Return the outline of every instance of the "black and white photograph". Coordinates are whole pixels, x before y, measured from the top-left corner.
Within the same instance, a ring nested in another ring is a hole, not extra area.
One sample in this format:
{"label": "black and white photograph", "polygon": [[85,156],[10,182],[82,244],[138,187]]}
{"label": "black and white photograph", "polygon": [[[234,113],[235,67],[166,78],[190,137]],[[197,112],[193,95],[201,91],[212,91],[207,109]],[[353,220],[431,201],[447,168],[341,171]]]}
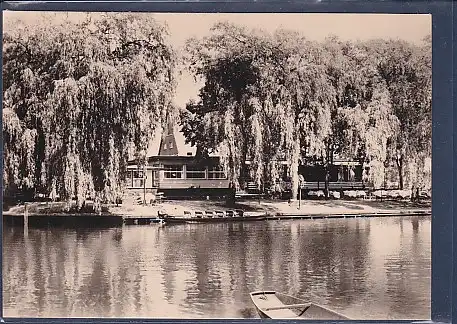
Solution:
{"label": "black and white photograph", "polygon": [[171,13],[3,11],[3,252],[3,317],[70,318],[213,319],[411,320],[428,320],[431,316],[432,24],[429,14],[243,13]]}

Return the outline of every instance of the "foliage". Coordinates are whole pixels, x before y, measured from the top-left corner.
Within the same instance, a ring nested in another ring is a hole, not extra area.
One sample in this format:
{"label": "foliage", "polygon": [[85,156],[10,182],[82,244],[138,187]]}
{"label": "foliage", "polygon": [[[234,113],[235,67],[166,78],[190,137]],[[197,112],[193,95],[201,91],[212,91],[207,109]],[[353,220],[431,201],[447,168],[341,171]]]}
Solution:
{"label": "foliage", "polygon": [[[423,46],[412,46],[404,42],[388,42],[383,52],[383,58],[378,66],[379,72],[386,84],[389,92],[394,114],[398,121],[398,127],[392,139],[391,148],[391,159],[395,162],[398,172],[400,188],[403,190],[405,165],[420,160],[419,164],[423,164],[425,158],[431,156],[431,132],[432,128],[431,121],[431,44],[427,40]],[[422,181],[416,177],[412,177],[413,183]]]}
{"label": "foliage", "polygon": [[[284,160],[288,162],[293,189],[298,187],[298,165],[311,157],[315,161],[321,161],[328,168],[335,154],[368,164],[371,168],[371,181],[381,187],[386,169],[397,163],[399,182],[403,185],[404,162],[417,163],[430,155],[431,133],[431,63],[430,42],[419,47],[405,42],[377,40],[365,42],[343,42],[333,36],[322,43],[311,42],[295,32],[280,30],[271,35],[258,30],[249,30],[226,23],[215,24],[210,36],[199,39],[190,39],[187,45],[187,64],[197,78],[202,78],[205,82],[200,91],[199,102],[189,102],[182,124],[187,139],[199,148],[202,155],[218,150],[229,175],[238,187],[245,179],[244,161],[250,161],[250,177],[260,186],[274,182],[279,174],[279,161]],[[414,176],[407,175],[410,183],[417,180],[421,172],[415,172]]]}
{"label": "foliage", "polygon": [[4,35],[4,109],[3,114],[4,162],[4,190],[8,193],[29,190],[48,193],[54,188],[62,199],[77,197],[80,204],[88,195],[99,200],[113,201],[121,189],[129,149],[134,145],[137,158],[144,158],[149,138],[168,112],[174,89],[174,78],[175,54],[165,41],[166,30],[149,16],[106,14],[96,19],[90,15],[82,22],[74,23],[66,21],[59,24],[39,24],[33,28],[23,26]]}
{"label": "foliage", "polygon": [[[187,45],[189,66],[196,76],[204,78],[206,82],[200,93],[200,102],[188,104],[189,115],[182,128],[190,142],[203,148],[208,147],[220,153],[225,167],[237,187],[244,181],[245,161],[250,161],[251,176],[259,188],[275,182],[280,172],[280,161],[285,160],[292,166],[289,170],[297,170],[301,154],[301,144],[307,138],[311,138],[308,149],[318,155],[324,148],[323,140],[330,130],[329,124],[330,116],[328,105],[332,99],[332,93],[325,75],[325,69],[320,58],[322,53],[318,46],[295,33],[281,30],[271,36],[260,31],[249,31],[231,24],[219,23],[213,29],[213,34],[201,40],[190,40]],[[298,185],[298,173],[294,171],[290,173],[294,182]]]}

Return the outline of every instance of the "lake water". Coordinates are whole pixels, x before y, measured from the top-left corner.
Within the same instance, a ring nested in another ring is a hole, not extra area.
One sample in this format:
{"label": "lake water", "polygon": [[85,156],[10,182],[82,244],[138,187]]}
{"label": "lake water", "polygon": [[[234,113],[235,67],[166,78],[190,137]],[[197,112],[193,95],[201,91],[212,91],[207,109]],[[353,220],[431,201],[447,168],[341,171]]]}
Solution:
{"label": "lake water", "polygon": [[3,240],[3,294],[4,316],[59,317],[102,317],[257,318],[256,313],[249,296],[250,291],[271,289],[300,297],[334,309],[354,319],[430,319],[431,251],[431,217],[395,217],[393,218],[302,220],[220,224],[128,226],[104,229],[24,229],[20,227],[4,227]]}

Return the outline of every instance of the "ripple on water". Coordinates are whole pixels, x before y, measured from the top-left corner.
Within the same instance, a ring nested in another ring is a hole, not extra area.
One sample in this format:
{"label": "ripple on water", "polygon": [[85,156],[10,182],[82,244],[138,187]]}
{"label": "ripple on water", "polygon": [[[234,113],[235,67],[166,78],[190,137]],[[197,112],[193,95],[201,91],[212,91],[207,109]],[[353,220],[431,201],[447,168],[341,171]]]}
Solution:
{"label": "ripple on water", "polygon": [[31,229],[25,237],[22,229],[5,227],[3,265],[4,285],[4,316],[86,316],[212,318],[249,318],[257,317],[248,292],[261,289],[272,289],[296,295],[335,309],[355,319],[382,319],[389,315],[394,319],[416,318],[430,319],[430,271],[431,265],[430,218],[407,218],[393,219],[371,219],[315,220],[172,226],[160,228],[153,226],[135,226],[101,230],[81,229],[75,230],[47,229]]}

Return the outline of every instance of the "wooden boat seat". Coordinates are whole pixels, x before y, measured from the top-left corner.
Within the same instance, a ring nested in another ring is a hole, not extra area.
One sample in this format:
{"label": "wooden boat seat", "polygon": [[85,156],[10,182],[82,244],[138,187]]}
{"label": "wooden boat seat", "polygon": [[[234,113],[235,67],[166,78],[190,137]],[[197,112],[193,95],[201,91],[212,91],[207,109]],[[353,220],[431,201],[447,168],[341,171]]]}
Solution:
{"label": "wooden boat seat", "polygon": [[305,308],[310,306],[312,304],[308,303],[304,303],[300,304],[292,304],[277,306],[269,307],[265,308],[265,311],[269,311],[274,310],[284,309],[289,308],[287,309],[296,308]]}
{"label": "wooden boat seat", "polygon": [[287,319],[291,319],[298,318],[298,314],[290,309],[295,307],[300,308],[300,307],[304,308],[310,305],[309,303],[295,304],[284,305],[276,296],[271,294],[267,294],[259,297],[259,303],[265,312],[267,312],[275,318]]}
{"label": "wooden boat seat", "polygon": [[298,316],[296,313],[289,309],[276,309],[274,310],[268,311],[268,313],[274,313],[274,318],[281,319],[289,319],[298,318]]}

